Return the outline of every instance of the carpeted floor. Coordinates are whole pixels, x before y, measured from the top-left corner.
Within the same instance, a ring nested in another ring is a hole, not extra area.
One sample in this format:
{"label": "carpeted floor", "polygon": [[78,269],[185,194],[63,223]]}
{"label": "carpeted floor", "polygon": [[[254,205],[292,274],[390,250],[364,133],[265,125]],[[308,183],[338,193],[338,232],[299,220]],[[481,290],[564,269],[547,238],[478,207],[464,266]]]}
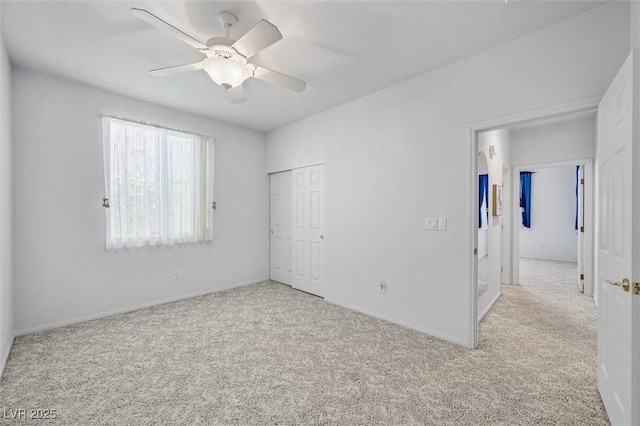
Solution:
{"label": "carpeted floor", "polygon": [[609,424],[595,385],[595,308],[592,300],[576,292],[570,284],[538,281],[533,285],[503,287],[503,295],[481,323],[480,349],[471,351],[380,320],[348,310],[280,284],[268,282],[17,338],[0,384],[0,409],[32,408],[57,409],[57,424],[95,425],[106,424],[242,424],[302,424],[389,425],[393,424],[500,425],[531,424],[594,425]]}

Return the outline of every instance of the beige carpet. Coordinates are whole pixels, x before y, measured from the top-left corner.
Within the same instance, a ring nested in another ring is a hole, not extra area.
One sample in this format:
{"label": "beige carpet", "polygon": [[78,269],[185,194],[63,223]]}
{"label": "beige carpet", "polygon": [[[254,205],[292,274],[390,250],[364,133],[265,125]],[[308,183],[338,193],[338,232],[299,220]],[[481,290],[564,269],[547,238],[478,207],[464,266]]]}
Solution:
{"label": "beige carpet", "polygon": [[144,424],[305,424],[380,425],[403,424],[473,425],[558,424],[567,425],[608,424],[595,384],[595,310],[592,300],[569,289],[567,284],[556,285],[540,282],[533,286],[503,287],[503,295],[481,324],[481,349],[471,351],[374,318],[344,309],[282,285],[269,282],[18,338],[0,383],[0,410],[22,408],[55,408],[58,414],[57,425]]}

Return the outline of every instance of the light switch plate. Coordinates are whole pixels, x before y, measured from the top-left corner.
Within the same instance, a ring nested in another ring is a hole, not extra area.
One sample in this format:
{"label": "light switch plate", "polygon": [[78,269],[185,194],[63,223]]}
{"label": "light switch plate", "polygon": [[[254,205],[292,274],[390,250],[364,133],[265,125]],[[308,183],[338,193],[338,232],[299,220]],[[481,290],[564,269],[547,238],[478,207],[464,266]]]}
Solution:
{"label": "light switch plate", "polygon": [[438,228],[438,220],[435,218],[426,218],[425,221],[425,229],[430,230],[437,230]]}
{"label": "light switch plate", "polygon": [[438,230],[446,230],[447,228],[447,219],[445,218],[438,218]]}

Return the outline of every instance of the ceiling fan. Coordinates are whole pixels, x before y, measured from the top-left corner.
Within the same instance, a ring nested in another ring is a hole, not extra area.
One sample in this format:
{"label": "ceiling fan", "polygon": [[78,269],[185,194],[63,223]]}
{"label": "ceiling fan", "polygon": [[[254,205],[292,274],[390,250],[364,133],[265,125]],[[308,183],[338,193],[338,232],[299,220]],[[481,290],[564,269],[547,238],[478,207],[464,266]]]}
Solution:
{"label": "ceiling fan", "polygon": [[243,84],[250,76],[296,92],[302,92],[306,86],[306,82],[246,61],[269,46],[282,39],[282,35],[276,26],[265,20],[261,20],[237,41],[229,38],[229,30],[238,20],[232,13],[224,11],[219,13],[218,17],[220,22],[226,30],[226,36],[210,38],[205,44],[146,10],[137,8],[131,8],[131,13],[154,26],[169,33],[176,38],[194,47],[207,56],[200,62],[150,70],[151,74],[162,77],[190,71],[203,70],[210,76],[213,81],[225,89],[232,103],[240,103],[246,101]]}

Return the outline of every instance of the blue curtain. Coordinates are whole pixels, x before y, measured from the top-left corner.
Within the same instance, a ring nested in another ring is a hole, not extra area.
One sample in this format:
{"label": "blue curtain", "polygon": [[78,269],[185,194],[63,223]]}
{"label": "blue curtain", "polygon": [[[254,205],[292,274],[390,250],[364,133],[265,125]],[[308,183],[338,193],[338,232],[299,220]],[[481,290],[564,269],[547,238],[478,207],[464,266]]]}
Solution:
{"label": "blue curtain", "polygon": [[[482,228],[482,221],[483,213],[482,209],[483,199],[485,200],[485,207],[488,208],[488,174],[480,174],[479,177],[479,228]],[[487,214],[487,210],[485,208],[485,214]],[[488,221],[488,216],[487,219]]]}
{"label": "blue curtain", "polygon": [[523,208],[522,215],[522,224],[527,228],[531,228],[531,184],[532,172],[520,172],[520,207]]}
{"label": "blue curtain", "polygon": [[578,203],[579,195],[580,172],[579,174],[580,168],[580,166],[576,166],[576,178],[575,193],[576,197],[575,210],[575,221],[574,228],[577,232],[578,228],[578,219],[579,207]]}

